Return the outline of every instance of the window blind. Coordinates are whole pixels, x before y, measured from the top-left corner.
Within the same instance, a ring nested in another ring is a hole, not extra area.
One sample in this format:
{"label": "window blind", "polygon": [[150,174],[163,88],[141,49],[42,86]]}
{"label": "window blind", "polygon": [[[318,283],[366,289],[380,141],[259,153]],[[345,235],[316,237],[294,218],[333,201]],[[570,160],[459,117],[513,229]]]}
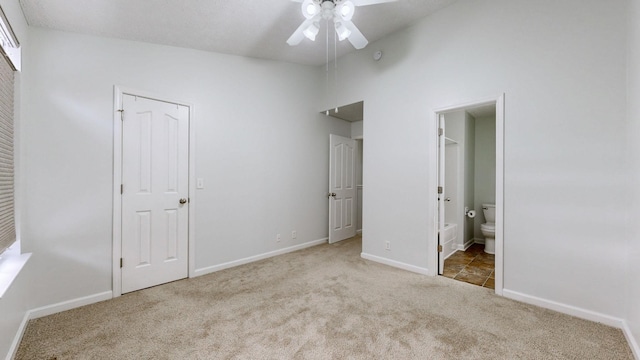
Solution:
{"label": "window blind", "polygon": [[14,153],[13,146],[14,142],[13,127],[14,99],[14,72],[8,61],[4,56],[0,55],[0,253],[4,252],[16,239],[14,215]]}

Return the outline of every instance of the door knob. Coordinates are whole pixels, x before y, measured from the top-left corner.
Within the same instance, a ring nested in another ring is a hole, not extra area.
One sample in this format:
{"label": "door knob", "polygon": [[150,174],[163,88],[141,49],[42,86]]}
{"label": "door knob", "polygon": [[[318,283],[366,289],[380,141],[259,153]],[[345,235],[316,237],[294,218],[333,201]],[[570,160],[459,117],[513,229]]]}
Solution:
{"label": "door knob", "polygon": [[334,197],[338,194],[330,192],[329,194],[328,192],[328,198],[333,197]]}
{"label": "door knob", "polygon": [[181,198],[179,201],[180,204],[184,204],[188,202],[189,201],[185,198]]}

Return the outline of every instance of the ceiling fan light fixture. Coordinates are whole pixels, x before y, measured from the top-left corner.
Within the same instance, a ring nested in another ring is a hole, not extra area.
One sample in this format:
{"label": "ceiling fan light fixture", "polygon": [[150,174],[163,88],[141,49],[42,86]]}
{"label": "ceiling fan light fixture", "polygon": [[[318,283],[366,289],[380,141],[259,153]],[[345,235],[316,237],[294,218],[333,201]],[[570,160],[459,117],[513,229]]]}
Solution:
{"label": "ceiling fan light fixture", "polygon": [[319,27],[317,23],[313,23],[306,29],[305,29],[303,33],[309,40],[314,41],[316,37],[319,32]]}
{"label": "ceiling fan light fixture", "polygon": [[317,13],[316,6],[312,5],[314,4],[309,4],[307,7],[307,13],[310,15],[315,15]]}
{"label": "ceiling fan light fixture", "polygon": [[[328,25],[329,21],[333,21],[336,33],[340,41],[348,39],[355,49],[362,49],[367,46],[368,42],[366,38],[351,20],[353,18],[356,7],[377,4],[395,2],[400,0],[290,0],[301,4],[301,11],[306,19],[294,32],[286,42],[291,46],[299,45],[305,37],[314,41],[320,29],[319,21],[326,20]],[[329,33],[327,30],[327,40]]]}
{"label": "ceiling fan light fixture", "polygon": [[338,12],[338,13],[342,19],[346,21],[350,21],[353,17],[355,8],[355,5],[350,1],[348,0],[343,2],[339,5]]}
{"label": "ceiling fan light fixture", "polygon": [[317,15],[320,11],[321,9],[319,5],[317,3],[312,0],[305,0],[302,4],[302,10],[303,16],[307,19],[311,19]]}
{"label": "ceiling fan light fixture", "polygon": [[346,39],[351,35],[351,31],[343,24],[339,22],[336,22],[335,25],[336,32],[338,36],[339,41],[342,41]]}

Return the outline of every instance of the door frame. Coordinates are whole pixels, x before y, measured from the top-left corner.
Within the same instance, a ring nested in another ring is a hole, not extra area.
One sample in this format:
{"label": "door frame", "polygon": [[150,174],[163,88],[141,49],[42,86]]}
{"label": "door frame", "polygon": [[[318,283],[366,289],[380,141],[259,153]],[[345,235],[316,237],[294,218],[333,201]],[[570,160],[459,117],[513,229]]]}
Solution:
{"label": "door frame", "polygon": [[[436,232],[437,242],[437,274],[439,275],[443,273],[444,266],[443,251],[441,251],[442,241],[440,232],[444,230],[445,224],[445,203],[448,189],[445,183],[446,179],[445,174],[446,164],[445,166],[446,159],[445,155],[446,143],[446,130],[444,113],[437,113],[437,120],[438,134],[437,143],[437,170],[438,182],[437,186],[438,192],[437,199],[438,203],[436,219],[437,219],[437,228]],[[441,194],[441,186],[444,191]],[[460,166],[459,162],[456,163]]]}
{"label": "door frame", "polygon": [[430,197],[431,207],[434,211],[433,225],[429,247],[431,256],[427,259],[430,276],[438,276],[438,203],[437,198],[438,176],[438,141],[439,115],[472,107],[495,104],[496,108],[496,215],[495,238],[495,294],[502,295],[504,286],[504,165],[504,143],[505,107],[505,94],[503,93],[498,96],[466,102],[434,109],[432,119],[432,130],[434,135],[430,137],[431,141],[430,164],[433,164],[430,179],[431,186]]}
{"label": "door frame", "polygon": [[187,107],[189,111],[189,169],[188,194],[189,198],[188,207],[189,212],[188,229],[188,278],[195,277],[195,212],[194,214],[196,196],[195,159],[194,160],[195,147],[194,107],[191,103],[177,100],[145,91],[114,85],[113,127],[113,194],[112,241],[112,293],[114,298],[122,295],[120,259],[122,255],[122,209],[120,189],[122,181],[122,139],[123,131],[121,117],[122,102],[123,94],[147,98],[153,100],[171,103]]}

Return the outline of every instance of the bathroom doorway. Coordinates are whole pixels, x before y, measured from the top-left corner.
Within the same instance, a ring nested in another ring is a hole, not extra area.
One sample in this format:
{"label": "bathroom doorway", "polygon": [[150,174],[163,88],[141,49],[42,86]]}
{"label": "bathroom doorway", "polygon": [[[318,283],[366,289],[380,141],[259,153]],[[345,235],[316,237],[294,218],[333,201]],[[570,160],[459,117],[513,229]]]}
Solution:
{"label": "bathroom doorway", "polygon": [[436,219],[434,255],[430,260],[439,275],[481,286],[495,289],[495,293],[501,295],[503,286],[503,221],[504,215],[503,202],[504,194],[503,189],[504,95],[499,98],[440,109],[436,110],[437,138],[437,167],[436,171],[437,177]]}

